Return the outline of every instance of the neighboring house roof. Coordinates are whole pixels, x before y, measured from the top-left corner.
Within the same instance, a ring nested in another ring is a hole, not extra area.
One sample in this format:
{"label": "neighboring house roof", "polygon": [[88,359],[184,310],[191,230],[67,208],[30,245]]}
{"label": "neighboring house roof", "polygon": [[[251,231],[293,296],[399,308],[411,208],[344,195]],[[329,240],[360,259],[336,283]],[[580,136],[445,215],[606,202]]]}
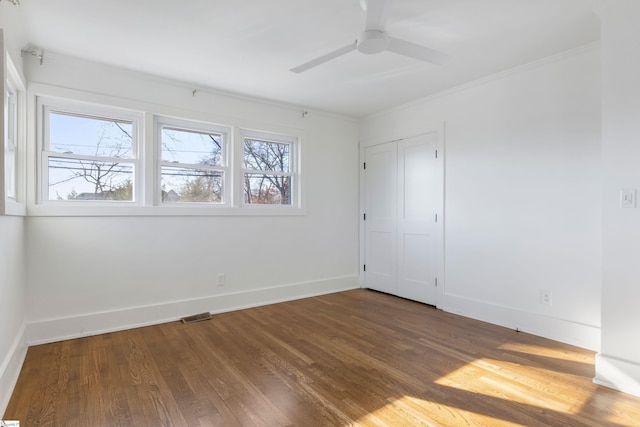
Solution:
{"label": "neighboring house roof", "polygon": [[81,193],[72,198],[74,200],[108,200],[112,198],[112,191],[109,191],[105,192],[91,193],[85,192],[87,193]]}
{"label": "neighboring house roof", "polygon": [[180,200],[180,196],[173,190],[171,190],[167,192],[163,191],[162,194],[162,200],[166,202],[176,202]]}

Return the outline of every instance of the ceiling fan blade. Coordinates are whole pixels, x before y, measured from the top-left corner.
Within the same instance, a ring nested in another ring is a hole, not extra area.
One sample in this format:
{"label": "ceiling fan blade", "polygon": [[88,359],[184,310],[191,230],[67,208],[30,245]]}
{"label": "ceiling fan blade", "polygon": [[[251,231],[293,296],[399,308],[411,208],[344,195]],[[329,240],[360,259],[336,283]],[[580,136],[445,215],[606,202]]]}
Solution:
{"label": "ceiling fan blade", "polygon": [[293,68],[289,71],[296,73],[300,73],[336,58],[357,49],[356,48],[356,42],[355,42],[348,45],[324,55],[303,64]]}
{"label": "ceiling fan blade", "polygon": [[386,50],[402,55],[428,62],[437,65],[441,65],[445,63],[447,59],[447,55],[443,53],[424,46],[403,40],[391,37],[389,37],[389,43]]}
{"label": "ceiling fan blade", "polygon": [[386,7],[386,0],[366,0],[367,7],[366,10],[366,21],[365,30],[384,30],[386,19],[385,9]]}

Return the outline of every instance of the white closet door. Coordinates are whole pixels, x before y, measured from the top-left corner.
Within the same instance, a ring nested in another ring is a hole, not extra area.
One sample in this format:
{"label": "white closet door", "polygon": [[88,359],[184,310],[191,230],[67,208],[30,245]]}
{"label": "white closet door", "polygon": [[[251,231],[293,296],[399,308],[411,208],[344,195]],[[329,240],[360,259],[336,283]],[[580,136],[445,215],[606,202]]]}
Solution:
{"label": "white closet door", "polygon": [[398,141],[397,224],[397,295],[406,298],[430,304],[436,305],[435,269],[436,244],[437,174],[436,152],[437,142],[436,132]]}
{"label": "white closet door", "polygon": [[436,290],[437,262],[440,258],[436,217],[441,183],[436,152],[439,134],[435,131],[430,133],[365,148],[364,193],[364,254],[365,266],[364,279],[365,287],[429,304],[436,305],[437,294]]}
{"label": "white closet door", "polygon": [[387,143],[366,148],[365,155],[365,226],[365,275],[366,287],[391,294],[397,294],[396,272],[397,268],[397,252],[396,248],[397,234],[397,148],[395,143]]}

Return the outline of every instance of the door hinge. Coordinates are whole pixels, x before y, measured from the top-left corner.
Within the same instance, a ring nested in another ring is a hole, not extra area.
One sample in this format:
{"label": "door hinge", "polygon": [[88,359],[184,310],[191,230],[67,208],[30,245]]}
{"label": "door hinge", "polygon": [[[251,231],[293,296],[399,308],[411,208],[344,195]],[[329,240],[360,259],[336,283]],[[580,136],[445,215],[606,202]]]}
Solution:
{"label": "door hinge", "polygon": [[439,286],[438,285],[438,280],[436,276],[435,281],[435,287]]}
{"label": "door hinge", "polygon": [[438,216],[436,212],[435,217],[435,222],[438,222]]}
{"label": "door hinge", "polygon": [[364,213],[363,216],[363,220],[366,221],[366,213]]}
{"label": "door hinge", "polygon": [[438,150],[435,150],[435,157],[437,160],[438,156]]}
{"label": "door hinge", "polygon": [[364,162],[363,165],[363,169],[366,170],[366,162]]}
{"label": "door hinge", "polygon": [[363,271],[367,272],[366,271],[366,265],[367,264],[363,265]]}

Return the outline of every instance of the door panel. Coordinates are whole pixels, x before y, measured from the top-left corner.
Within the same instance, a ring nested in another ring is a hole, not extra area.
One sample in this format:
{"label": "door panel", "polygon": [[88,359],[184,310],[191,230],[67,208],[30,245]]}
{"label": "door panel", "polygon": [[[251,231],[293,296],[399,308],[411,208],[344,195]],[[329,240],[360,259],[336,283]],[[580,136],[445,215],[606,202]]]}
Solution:
{"label": "door panel", "polygon": [[433,212],[433,206],[429,198],[427,193],[429,181],[429,171],[427,167],[433,155],[433,151],[428,151],[429,148],[427,144],[417,144],[413,145],[401,144],[399,148],[400,154],[399,161],[404,163],[400,167],[401,178],[398,189],[402,208],[401,217],[406,220],[411,219],[423,219]]}
{"label": "door panel", "polygon": [[402,237],[403,241],[402,248],[400,252],[404,254],[404,261],[402,264],[401,275],[405,280],[417,283],[427,283],[432,273],[429,262],[425,262],[425,259],[429,259],[432,255],[430,238],[428,236],[422,235],[405,233]]}
{"label": "door panel", "polygon": [[368,263],[368,271],[371,273],[375,272],[378,274],[384,275],[386,280],[394,275],[395,269],[392,250],[395,237],[393,233],[374,230],[370,232],[369,237],[371,242]]}

